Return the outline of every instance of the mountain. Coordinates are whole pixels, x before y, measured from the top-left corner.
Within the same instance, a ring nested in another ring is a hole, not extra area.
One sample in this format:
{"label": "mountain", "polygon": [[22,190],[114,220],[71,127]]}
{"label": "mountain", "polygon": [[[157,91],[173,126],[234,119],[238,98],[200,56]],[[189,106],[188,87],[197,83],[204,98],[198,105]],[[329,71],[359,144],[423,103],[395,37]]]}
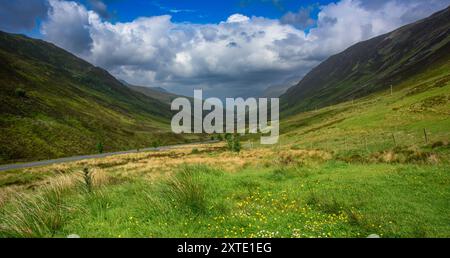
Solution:
{"label": "mountain", "polygon": [[169,92],[163,88],[159,87],[150,87],[133,85],[123,80],[120,80],[122,83],[134,91],[141,93],[147,96],[158,100],[166,104],[170,105],[171,103],[175,98],[182,97],[182,96],[174,94]]}
{"label": "mountain", "polygon": [[270,98],[274,98],[279,97],[285,93],[292,85],[286,84],[283,84],[279,85],[275,85],[267,87],[263,92],[262,91],[261,97]]}
{"label": "mountain", "polygon": [[281,96],[282,108],[286,114],[293,114],[301,111],[314,109],[362,97],[375,92],[388,89],[393,85],[399,84],[412,76],[422,72],[430,67],[437,66],[450,60],[450,6],[446,9],[438,12],[427,18],[400,28],[394,31],[354,45],[343,52],[329,58],[311,71],[297,84]]}
{"label": "mountain", "polygon": [[29,38],[25,36],[0,32],[0,145],[0,163],[55,158],[64,156],[97,153],[96,145],[103,143],[105,151],[123,150],[149,146],[154,142],[163,139],[165,143],[183,142],[182,136],[173,135],[170,130],[170,118],[172,114],[167,103],[135,91],[125,86],[106,71],[94,66],[62,49],[44,41]]}

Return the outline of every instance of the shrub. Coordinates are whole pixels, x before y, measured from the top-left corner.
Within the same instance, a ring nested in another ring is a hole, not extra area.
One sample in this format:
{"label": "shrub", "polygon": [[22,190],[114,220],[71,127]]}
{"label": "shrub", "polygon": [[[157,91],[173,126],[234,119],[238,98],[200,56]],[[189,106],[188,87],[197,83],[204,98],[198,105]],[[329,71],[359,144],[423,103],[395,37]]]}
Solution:
{"label": "shrub", "polygon": [[227,142],[227,148],[231,151],[236,152],[240,152],[241,148],[240,138],[239,134],[233,134],[235,135],[227,134],[226,134],[225,138]]}
{"label": "shrub", "polygon": [[199,154],[200,152],[197,148],[193,148],[195,149],[192,149],[191,154]]}
{"label": "shrub", "polygon": [[151,145],[153,148],[157,148],[161,146],[161,144],[160,140],[157,140],[153,141]]}
{"label": "shrub", "polygon": [[102,154],[104,151],[104,147],[102,142],[99,142],[96,147],[98,152],[98,153]]}
{"label": "shrub", "polygon": [[233,138],[233,151],[236,152],[240,152],[241,148],[240,138],[239,134],[235,134]]}
{"label": "shrub", "polygon": [[20,88],[16,88],[15,91],[15,95],[18,97],[22,98],[26,98],[27,96],[26,91],[24,89]]}
{"label": "shrub", "polygon": [[82,181],[85,188],[86,192],[91,193],[93,188],[92,179],[92,172],[91,174],[88,168],[84,168],[83,171],[83,181]]}

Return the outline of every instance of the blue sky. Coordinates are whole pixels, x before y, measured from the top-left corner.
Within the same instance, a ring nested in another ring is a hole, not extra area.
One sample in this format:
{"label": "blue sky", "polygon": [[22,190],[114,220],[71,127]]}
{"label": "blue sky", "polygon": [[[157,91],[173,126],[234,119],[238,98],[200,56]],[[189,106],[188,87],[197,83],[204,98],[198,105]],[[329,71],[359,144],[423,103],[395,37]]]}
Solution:
{"label": "blue sky", "polygon": [[179,94],[192,95],[192,89],[202,87],[206,97],[240,97],[259,96],[267,87],[292,85],[301,80],[304,75],[331,55],[336,54],[356,43],[394,30],[399,27],[426,17],[449,6],[450,0],[261,0],[190,0],[20,0],[0,0],[0,30],[16,33],[22,33],[51,42],[94,64],[107,70],[116,77],[137,85],[163,88]]}
{"label": "blue sky", "polygon": [[[328,0],[267,0],[229,0],[223,1],[201,0],[187,0],[183,1],[177,0],[112,0],[108,1],[103,1],[107,4],[109,12],[113,14],[113,20],[118,21],[131,21],[140,16],[154,16],[166,14],[170,14],[175,22],[210,23],[217,23],[225,20],[231,15],[235,13],[240,13],[247,16],[260,16],[274,19],[279,18],[289,11],[297,12],[301,7],[317,6],[320,4],[327,4],[333,1]],[[88,1],[81,1],[89,6]]]}
{"label": "blue sky", "polygon": [[[312,19],[316,19],[319,10],[319,6],[328,4],[334,2],[330,0],[229,0],[223,1],[201,0],[104,0],[103,2],[106,6],[107,17],[103,17],[110,22],[130,22],[139,17],[144,17],[166,15],[170,15],[173,22],[200,23],[198,24],[218,23],[225,20],[232,14],[239,13],[250,17],[257,16],[274,19],[278,19],[290,11],[294,13],[302,8],[309,9],[310,13]],[[36,38],[42,38],[40,31],[41,18],[36,18],[36,25],[32,28],[22,29],[15,31]],[[90,9],[95,10],[91,0],[78,0],[76,1]]]}

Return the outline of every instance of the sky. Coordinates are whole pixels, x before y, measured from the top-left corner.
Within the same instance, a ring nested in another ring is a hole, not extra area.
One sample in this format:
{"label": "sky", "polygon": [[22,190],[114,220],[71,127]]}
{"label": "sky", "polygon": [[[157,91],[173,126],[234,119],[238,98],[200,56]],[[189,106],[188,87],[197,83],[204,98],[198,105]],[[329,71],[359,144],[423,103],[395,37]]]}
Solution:
{"label": "sky", "polygon": [[258,96],[269,86],[296,84],[307,72],[331,55],[338,53],[356,43],[391,31],[401,26],[426,17],[450,5],[450,0],[292,0],[232,0],[222,1],[188,0],[33,0],[0,0],[0,30],[23,34],[51,42],[108,71],[118,78],[133,84],[152,87],[161,87],[176,93],[191,96],[194,88],[202,88],[206,97],[243,97]]}

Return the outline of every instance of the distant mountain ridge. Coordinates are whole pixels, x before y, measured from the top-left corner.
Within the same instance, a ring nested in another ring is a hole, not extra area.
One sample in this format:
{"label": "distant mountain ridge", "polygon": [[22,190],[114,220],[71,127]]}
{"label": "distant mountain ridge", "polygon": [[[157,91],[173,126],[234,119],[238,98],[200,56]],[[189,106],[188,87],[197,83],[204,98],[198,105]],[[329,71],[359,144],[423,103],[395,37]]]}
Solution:
{"label": "distant mountain ridge", "polygon": [[394,31],[354,45],[342,52],[329,58],[311,71],[296,85],[281,96],[282,109],[288,114],[306,110],[310,110],[365,96],[374,92],[386,89],[439,62],[448,62],[450,58],[450,6],[444,10],[438,12],[427,18],[400,28]]}
{"label": "distant mountain ridge", "polygon": [[275,98],[279,97],[285,93],[291,86],[292,88],[292,84],[282,84],[280,85],[275,85],[267,87],[263,92],[262,91],[261,97],[270,98]]}
{"label": "distant mountain ridge", "polygon": [[168,91],[161,87],[154,87],[140,86],[134,85],[129,83],[124,80],[118,80],[121,82],[126,86],[133,90],[134,91],[141,93],[149,97],[154,98],[162,102],[170,105],[173,99],[177,98],[182,96],[172,93]]}

